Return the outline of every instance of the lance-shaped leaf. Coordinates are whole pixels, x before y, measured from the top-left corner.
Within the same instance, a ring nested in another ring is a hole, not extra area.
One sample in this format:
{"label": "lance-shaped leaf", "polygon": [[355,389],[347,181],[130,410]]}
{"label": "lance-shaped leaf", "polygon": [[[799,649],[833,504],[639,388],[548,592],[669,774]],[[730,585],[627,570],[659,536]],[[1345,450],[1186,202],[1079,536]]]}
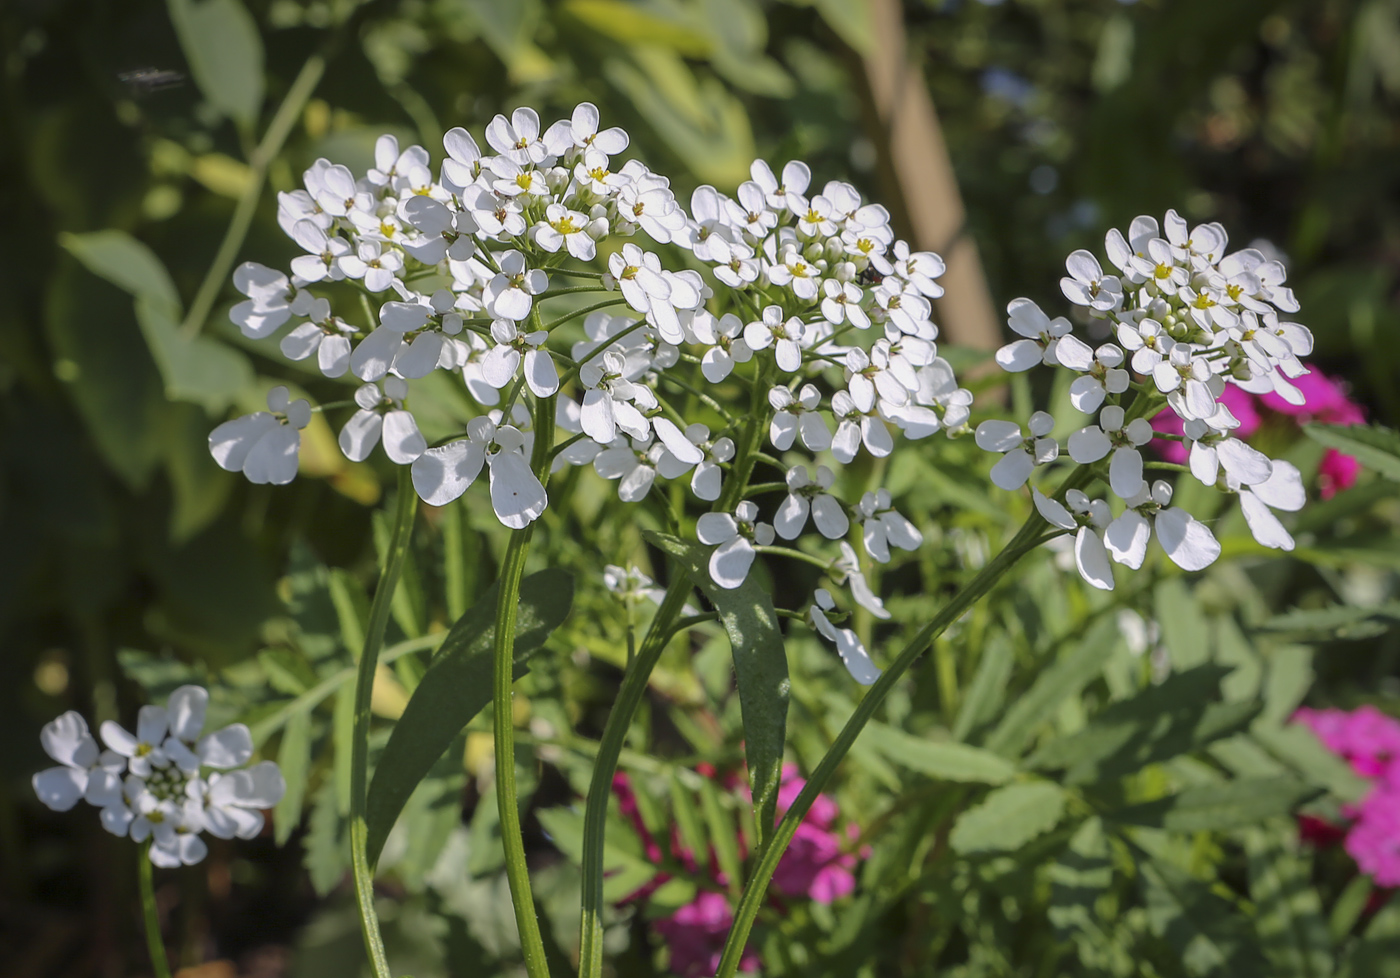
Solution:
{"label": "lance-shaped leaf", "polygon": [[1139,864],[1139,877],[1146,904],[1149,926],[1175,950],[1186,974],[1196,976],[1218,976],[1222,978],[1261,978],[1271,974],[1244,916],[1234,904],[1212,890],[1209,884],[1191,877],[1173,865],[1156,860],[1146,860]]}
{"label": "lance-shaped leaf", "polygon": [[1315,441],[1353,457],[1364,466],[1389,479],[1400,481],[1400,433],[1380,426],[1364,425],[1337,426],[1314,424],[1304,426],[1304,432]]}
{"label": "lance-shaped leaf", "polygon": [[251,127],[256,120],[264,97],[264,50],[256,22],[240,0],[168,0],[169,12],[192,73],[201,91],[210,103],[246,127]]}
{"label": "lance-shaped leaf", "polygon": [[751,576],[736,589],[719,588],[710,578],[707,565],[710,548],[672,536],[649,531],[644,534],[647,540],[675,559],[718,612],[731,643],[744,730],[746,756],[761,845],[765,844],[774,824],[784,748],[789,692],[788,664],[777,617],[771,598]]}
{"label": "lance-shaped leaf", "polygon": [[1107,814],[1106,818],[1115,822],[1185,832],[1227,830],[1255,825],[1268,818],[1289,814],[1300,804],[1320,794],[1322,790],[1290,777],[1235,780],[1225,784],[1194,787],[1154,801],[1132,805]]}
{"label": "lance-shaped leaf", "polygon": [[1309,861],[1298,852],[1297,833],[1290,822],[1278,822],[1266,827],[1251,827],[1243,834],[1248,861],[1251,896],[1257,908],[1256,929],[1265,952],[1272,964],[1275,978],[1326,978],[1333,973],[1333,952],[1319,894],[1311,884]]}
{"label": "lance-shaped leaf", "polygon": [[[491,701],[497,589],[493,586],[452,628],[398,720],[377,765],[367,798],[367,851],[372,864],[378,857],[389,832],[412,792],[465,726]],[[567,617],[573,594],[573,577],[561,570],[549,568],[522,580],[515,643],[515,679],[526,673],[526,661]]]}
{"label": "lance-shaped leaf", "polygon": [[894,727],[871,721],[863,734],[866,743],[892,762],[909,770],[946,781],[1000,785],[1012,780],[1016,773],[1016,766],[1000,755],[974,746],[948,741],[935,741],[910,735]]}
{"label": "lance-shaped leaf", "polygon": [[1047,780],[1010,784],[992,791],[981,804],[968,809],[958,816],[948,840],[955,851],[963,854],[1014,850],[1054,827],[1063,815],[1066,800],[1063,789]]}

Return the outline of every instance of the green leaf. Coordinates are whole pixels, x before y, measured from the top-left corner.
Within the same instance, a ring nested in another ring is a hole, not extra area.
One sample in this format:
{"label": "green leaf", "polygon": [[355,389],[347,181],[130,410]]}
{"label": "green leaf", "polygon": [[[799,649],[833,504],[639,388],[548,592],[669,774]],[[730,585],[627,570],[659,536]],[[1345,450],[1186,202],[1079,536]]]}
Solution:
{"label": "green leaf", "polygon": [[[706,58],[714,50],[714,39],[689,18],[683,19],[667,15],[667,9],[661,6],[649,8],[624,0],[565,0],[560,11],[576,19],[595,31],[625,46],[656,45],[671,49],[686,57]],[[678,11],[684,8],[670,8]]]}
{"label": "green leaf", "polygon": [[240,0],[168,0],[168,9],[193,77],[207,100],[248,130],[256,123],[264,98],[264,52],[257,24]]}
{"label": "green leaf", "polygon": [[1007,757],[1019,755],[1026,741],[1038,726],[1051,718],[1065,699],[1076,694],[1099,675],[1104,664],[1120,640],[1116,622],[1102,619],[1068,655],[1043,670],[1033,685],[1008,710],[985,744],[988,749]]}
{"label": "green leaf", "polygon": [[1395,974],[1396,962],[1400,960],[1400,899],[1392,897],[1370,922],[1360,941],[1353,945],[1339,972],[1339,978],[1378,978]]}
{"label": "green leaf", "polygon": [[1208,620],[1187,583],[1180,576],[1162,580],[1156,588],[1155,597],[1156,620],[1161,623],[1163,643],[1170,654],[1173,667],[1179,669],[1189,668],[1211,660],[1211,640]]}
{"label": "green leaf", "polygon": [[1304,433],[1316,441],[1353,457],[1364,466],[1391,480],[1400,481],[1400,433],[1377,425],[1323,425],[1314,423],[1303,426]]}
{"label": "green leaf", "polygon": [[[722,805],[718,788],[712,779],[704,778],[700,785],[699,793],[702,814],[708,831],[708,842],[713,846],[720,869],[726,877],[731,894],[737,898],[744,881],[737,842],[738,831],[733,812]],[[697,850],[697,856],[703,855],[706,849]]]}
{"label": "green leaf", "polygon": [[1005,699],[1006,687],[1012,669],[1014,656],[1010,640],[1003,632],[997,632],[984,643],[982,655],[973,678],[961,703],[952,728],[953,739],[965,741],[973,730],[988,720]]}
{"label": "green leaf", "polygon": [[746,756],[761,844],[765,844],[774,826],[784,748],[790,682],[786,654],[771,596],[762,589],[752,574],[738,589],[719,588],[708,575],[709,548],[648,530],[643,537],[676,560],[717,611],[731,643],[744,730]]}
{"label": "green leaf", "polygon": [[1125,776],[1142,768],[1203,747],[1211,742],[1246,728],[1263,706],[1259,701],[1217,704],[1221,680],[1231,671],[1218,665],[1203,665],[1170,675],[1165,681],[1104,709],[1077,733],[1048,742],[1027,761],[1031,767],[1066,770],[1066,783],[1081,784]]}
{"label": "green leaf", "polygon": [[1015,850],[1055,826],[1063,815],[1066,798],[1059,785],[1046,781],[1035,781],[1008,785],[997,789],[988,794],[981,804],[961,812],[948,838],[952,848],[962,854]]}
{"label": "green leaf", "polygon": [[1346,605],[1336,605],[1319,609],[1294,609],[1267,620],[1260,627],[1266,630],[1300,634],[1324,639],[1373,637],[1393,627],[1400,618],[1400,602],[1389,602],[1375,607],[1361,607]]}
{"label": "green leaf", "polygon": [[83,234],[59,234],[59,243],[95,274],[135,297],[146,297],[149,301],[166,309],[169,315],[179,319],[182,305],[174,283],[161,260],[143,243],[123,231],[105,230]]}
{"label": "green leaf", "polygon": [[869,0],[813,0],[814,4],[824,21],[847,45],[860,54],[869,56],[875,53],[874,31]]}
{"label": "green leaf", "polygon": [[1107,929],[1097,907],[1099,899],[1108,893],[1113,879],[1113,868],[1101,820],[1091,817],[1081,825],[1058,860],[1050,866],[1051,898],[1047,916],[1060,940],[1072,942],[1088,974],[1128,975],[1135,970],[1131,951]]}
{"label": "green leaf", "polygon": [[298,710],[289,717],[283,731],[277,761],[287,785],[285,793],[274,809],[275,840],[279,846],[285,844],[300,822],[310,763],[311,747],[311,710]]}
{"label": "green leaf", "polygon": [[[658,867],[646,859],[639,839],[629,825],[614,817],[609,817],[603,852],[604,896],[606,900],[616,902],[635,892],[655,877]],[[583,813],[571,809],[554,808],[537,811],[537,818],[555,846],[576,865],[581,865],[583,846]]]}
{"label": "green leaf", "polygon": [[1357,775],[1346,761],[1328,750],[1312,730],[1300,724],[1282,725],[1259,723],[1251,730],[1251,737],[1272,756],[1314,784],[1322,786],[1341,801],[1355,803],[1360,801],[1370,789],[1370,782]]}
{"label": "green leaf", "polygon": [[1016,773],[1016,766],[1000,755],[980,748],[955,742],[929,740],[913,736],[886,724],[870,722],[862,735],[862,740],[894,763],[921,774],[948,781],[1000,785],[1012,780]]}
{"label": "green leaf", "polygon": [[1217,976],[1221,978],[1265,978],[1269,970],[1244,917],[1237,906],[1214,892],[1208,884],[1187,875],[1173,865],[1151,859],[1139,864],[1139,879],[1146,903],[1149,927],[1175,950],[1186,972],[1194,976]]}
{"label": "green leaf", "polygon": [[[388,834],[412,792],[470,720],[491,702],[496,595],[494,585],[451,629],[396,724],[376,767],[367,798],[367,850],[371,863],[376,861]],[[526,661],[567,617],[573,598],[573,577],[560,569],[550,569],[531,575],[521,582],[515,646],[515,677],[526,674]]]}
{"label": "green leaf", "polygon": [[1104,816],[1117,823],[1145,826],[1183,832],[1235,829],[1254,825],[1265,819],[1290,813],[1299,805],[1322,792],[1318,789],[1291,777],[1264,779],[1240,779],[1224,784],[1193,787],[1154,801],[1128,806]]}
{"label": "green leaf", "polygon": [[1249,828],[1243,833],[1250,878],[1250,894],[1256,906],[1256,929],[1264,951],[1273,965],[1272,978],[1326,978],[1332,974],[1333,955],[1320,897],[1310,882],[1310,862],[1298,852],[1297,833],[1290,822]]}
{"label": "green leaf", "polygon": [[314,890],[321,897],[327,896],[339,883],[350,868],[349,853],[348,822],[338,810],[335,785],[328,779],[317,793],[313,803],[304,845],[303,864],[307,870]]}
{"label": "green leaf", "polygon": [[695,799],[689,790],[676,777],[668,778],[672,811],[682,846],[694,853],[700,854],[706,852],[708,846],[700,812],[696,808]]}
{"label": "green leaf", "polygon": [[301,653],[284,647],[266,649],[259,653],[259,661],[268,677],[270,685],[278,691],[293,696],[300,695],[317,683],[317,677],[311,665]]}

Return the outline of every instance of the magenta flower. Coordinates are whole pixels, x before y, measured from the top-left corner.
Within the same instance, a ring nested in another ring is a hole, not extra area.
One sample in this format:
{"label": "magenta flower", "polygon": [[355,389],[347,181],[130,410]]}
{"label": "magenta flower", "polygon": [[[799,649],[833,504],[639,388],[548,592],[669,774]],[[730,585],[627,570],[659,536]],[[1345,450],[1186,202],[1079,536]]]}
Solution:
{"label": "magenta flower", "polygon": [[[670,948],[670,971],[681,978],[704,978],[715,973],[719,965],[726,936],[733,921],[733,913],[724,894],[703,890],[689,903],[681,907],[668,917],[653,921],[653,927]],[[760,960],[753,951],[746,948],[738,966],[742,972],[757,972]]]}

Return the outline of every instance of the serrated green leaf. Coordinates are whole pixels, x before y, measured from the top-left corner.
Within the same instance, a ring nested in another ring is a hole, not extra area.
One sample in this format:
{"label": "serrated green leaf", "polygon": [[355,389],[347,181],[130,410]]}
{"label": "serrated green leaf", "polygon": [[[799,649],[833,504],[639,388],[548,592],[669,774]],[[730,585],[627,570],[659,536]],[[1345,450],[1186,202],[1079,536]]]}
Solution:
{"label": "serrated green leaf", "polygon": [[1378,425],[1324,425],[1313,423],[1304,426],[1304,432],[1315,441],[1353,457],[1362,465],[1389,479],[1400,481],[1400,433]]}
{"label": "serrated green leaf", "polygon": [[913,736],[893,727],[877,722],[870,722],[862,735],[862,740],[892,762],[917,773],[948,781],[997,785],[1006,783],[1015,777],[1017,767],[1004,757],[990,751],[962,743],[930,740]]}
{"label": "serrated green leaf", "polygon": [[719,588],[710,577],[707,564],[711,548],[647,530],[643,537],[675,559],[718,612],[731,643],[744,730],[746,758],[761,845],[766,843],[774,824],[784,749],[790,682],[785,648],[772,600],[751,575],[738,589]]}
{"label": "serrated green leaf", "polygon": [[952,849],[963,854],[1015,850],[1056,826],[1063,814],[1066,801],[1064,791],[1057,785],[1046,780],[1005,785],[989,793],[982,803],[960,813],[948,838]]}
{"label": "serrated green leaf", "polygon": [[1183,832],[1236,829],[1258,824],[1261,820],[1291,813],[1297,806],[1321,793],[1319,789],[1292,778],[1240,779],[1223,784],[1194,787],[1154,801],[1128,806],[1104,815],[1111,821]]}
{"label": "serrated green leaf", "polygon": [[1014,657],[1010,640],[1004,633],[998,632],[987,640],[975,673],[960,706],[952,728],[954,740],[965,741],[973,730],[991,717],[1004,700],[1007,682],[1010,676]]}
{"label": "serrated green leaf", "polygon": [[1257,723],[1251,731],[1251,737],[1273,757],[1314,784],[1322,786],[1341,801],[1354,803],[1360,801],[1370,788],[1370,782],[1357,775],[1346,761],[1327,750],[1312,730],[1300,724],[1279,725],[1268,723]]}
{"label": "serrated green leaf", "polygon": [[283,730],[277,760],[286,783],[286,791],[273,810],[276,843],[284,845],[300,822],[311,756],[311,711],[299,709],[289,717]]}
{"label": "serrated green leaf", "polygon": [[1148,922],[1152,930],[1175,950],[1186,973],[1203,978],[1264,978],[1269,974],[1267,964],[1253,937],[1246,919],[1236,906],[1213,891],[1206,883],[1188,876],[1175,866],[1155,860],[1139,863],[1139,880],[1147,907]]}
{"label": "serrated green leaf", "polygon": [[1255,926],[1264,952],[1273,965],[1272,978],[1328,978],[1333,972],[1332,949],[1319,895],[1310,882],[1309,863],[1298,851],[1297,833],[1291,822],[1246,828],[1244,838],[1250,881],[1250,894],[1256,906]]}
{"label": "serrated green leaf", "polygon": [[1038,726],[1051,718],[1066,698],[1076,694],[1099,675],[1105,662],[1121,639],[1115,621],[1103,620],[1096,624],[1068,655],[1044,669],[1029,690],[1012,704],[986,742],[986,748],[1007,757],[1018,755],[1028,739]]}
{"label": "serrated green leaf", "polygon": [[[494,585],[453,627],[435,655],[425,675],[396,724],[377,765],[367,798],[367,850],[371,863],[376,861],[391,828],[413,791],[470,720],[491,701],[496,594]],[[517,678],[527,671],[525,663],[569,614],[573,592],[573,578],[563,570],[549,568],[522,580],[516,633],[514,674]]]}
{"label": "serrated green leaf", "polygon": [[349,853],[348,822],[338,810],[335,787],[329,780],[321,786],[314,800],[304,842],[303,864],[307,871],[314,890],[320,896],[325,897],[338,885],[350,868]]}
{"label": "serrated green leaf", "polygon": [[264,96],[264,50],[257,24],[240,0],[168,0],[169,13],[192,74],[202,93],[209,102],[244,126],[250,128],[257,120]]}
{"label": "serrated green leaf", "polygon": [[1131,949],[1123,945],[1105,925],[1097,906],[1099,899],[1108,892],[1113,879],[1113,868],[1101,820],[1091,817],[1081,825],[1058,860],[1050,866],[1051,898],[1047,916],[1060,939],[1074,944],[1080,960],[1089,975],[1127,975],[1133,972]]}
{"label": "serrated green leaf", "polygon": [[1093,717],[1085,728],[1068,737],[1057,738],[1044,745],[1027,762],[1030,767],[1066,770],[1066,783],[1084,784],[1123,776],[1184,753],[1200,749],[1211,742],[1245,729],[1262,708],[1262,702],[1225,703],[1211,702],[1218,697],[1221,680],[1231,671],[1221,666],[1203,665],[1170,675],[1161,685],[1149,687],[1131,698],[1112,704]]}

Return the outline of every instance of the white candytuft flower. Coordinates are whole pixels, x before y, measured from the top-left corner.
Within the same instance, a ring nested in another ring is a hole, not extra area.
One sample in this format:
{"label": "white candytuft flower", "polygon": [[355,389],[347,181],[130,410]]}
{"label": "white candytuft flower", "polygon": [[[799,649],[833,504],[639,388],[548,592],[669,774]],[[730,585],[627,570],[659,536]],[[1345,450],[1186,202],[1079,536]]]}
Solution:
{"label": "white candytuft flower", "polygon": [[65,812],[81,798],[101,809],[101,823],[111,833],[150,843],[149,858],[158,866],[170,868],[201,862],[207,851],[201,832],[224,838],[253,838],[263,829],[263,811],[277,805],[286,789],[278,766],[269,760],[244,768],[254,755],[251,734],[244,724],[234,724],[209,734],[203,734],[208,693],[203,687],[188,685],[175,689],[164,707],[149,705],[141,709],[135,734],[109,720],[102,725],[101,735],[108,748],[100,753],[82,717],[71,710],[46,726],[40,735],[45,751],[61,764],[33,776],[34,787],[41,800],[50,807]]}

